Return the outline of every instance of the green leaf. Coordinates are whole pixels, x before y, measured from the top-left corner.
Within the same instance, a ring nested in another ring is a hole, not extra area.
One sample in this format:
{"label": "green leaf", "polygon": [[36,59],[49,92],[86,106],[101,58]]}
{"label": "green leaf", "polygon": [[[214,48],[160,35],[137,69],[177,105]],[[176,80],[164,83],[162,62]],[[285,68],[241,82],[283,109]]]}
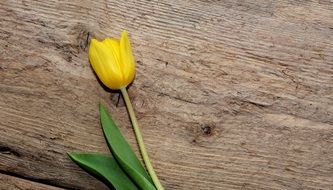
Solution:
{"label": "green leaf", "polygon": [[100,110],[101,122],[104,134],[110,147],[114,157],[125,171],[140,188],[146,190],[156,190],[150,177],[145,169],[126,140],[123,136],[106,110],[102,104],[100,104]]}
{"label": "green leaf", "polygon": [[105,182],[109,185],[113,186],[116,190],[139,190],[136,186],[124,172],[113,158],[109,156],[96,153],[68,153],[69,157],[77,164],[91,174]]}

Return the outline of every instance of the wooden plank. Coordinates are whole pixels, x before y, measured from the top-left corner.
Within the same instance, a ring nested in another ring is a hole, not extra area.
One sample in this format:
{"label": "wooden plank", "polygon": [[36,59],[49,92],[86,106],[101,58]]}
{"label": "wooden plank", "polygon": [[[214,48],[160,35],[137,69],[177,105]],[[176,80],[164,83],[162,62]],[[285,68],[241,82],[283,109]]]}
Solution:
{"label": "wooden plank", "polygon": [[145,141],[155,168],[166,189],[331,189],[333,183],[333,3],[329,1],[265,1],[261,0],[251,1],[80,1],[16,1],[6,0],[0,2],[0,82],[0,171],[56,186],[75,189],[107,189],[105,185],[85,173],[67,158],[66,151],[88,151],[109,153],[99,125],[97,103],[101,100],[106,104],[123,132],[137,150],[135,140],[123,102],[118,103],[118,92],[108,92],[99,85],[89,65],[86,52],[89,38],[93,37],[101,39],[107,36],[119,36],[121,29],[127,29],[130,33],[137,62],[137,76],[129,91],[141,125]]}
{"label": "wooden plank", "polygon": [[3,174],[0,173],[0,190],[42,190],[61,190],[61,188],[59,188],[38,183],[23,179],[7,175]]}

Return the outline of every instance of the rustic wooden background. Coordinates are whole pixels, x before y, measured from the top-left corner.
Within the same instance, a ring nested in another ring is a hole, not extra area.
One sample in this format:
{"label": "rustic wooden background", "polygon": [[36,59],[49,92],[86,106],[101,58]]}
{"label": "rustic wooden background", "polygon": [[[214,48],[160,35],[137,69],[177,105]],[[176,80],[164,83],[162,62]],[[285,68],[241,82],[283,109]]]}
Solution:
{"label": "rustic wooden background", "polygon": [[124,104],[118,92],[109,92],[99,84],[90,67],[87,57],[88,39],[95,38],[102,39],[108,36],[118,37],[124,28],[129,31],[137,63],[137,77],[129,90],[153,164],[165,187],[170,190],[191,189],[312,189],[331,190],[333,186],[333,2],[329,0],[257,0],[249,1],[243,0],[143,1],[62,1],[0,0],[0,189],[38,189],[92,189],[105,190],[106,186],[83,171],[68,159],[66,151],[88,151],[109,153],[99,123],[98,104],[100,100],[105,103],[122,130],[137,152],[136,143]]}

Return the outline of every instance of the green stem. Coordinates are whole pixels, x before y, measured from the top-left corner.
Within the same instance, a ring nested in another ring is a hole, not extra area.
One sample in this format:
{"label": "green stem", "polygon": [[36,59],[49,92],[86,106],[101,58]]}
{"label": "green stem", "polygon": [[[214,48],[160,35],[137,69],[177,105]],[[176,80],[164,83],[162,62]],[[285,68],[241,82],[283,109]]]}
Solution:
{"label": "green stem", "polygon": [[122,88],[120,89],[124,98],[127,108],[134,130],[139,147],[140,151],[147,169],[154,183],[157,190],[164,190],[164,189],[157,176],[154,170],[145,147],[138,123],[130,100],[126,88]]}

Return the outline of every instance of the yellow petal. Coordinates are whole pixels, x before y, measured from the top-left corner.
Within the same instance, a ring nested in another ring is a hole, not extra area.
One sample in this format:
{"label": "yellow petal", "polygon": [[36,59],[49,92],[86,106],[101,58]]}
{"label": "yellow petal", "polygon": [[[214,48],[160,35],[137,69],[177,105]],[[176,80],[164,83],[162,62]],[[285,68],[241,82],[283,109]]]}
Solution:
{"label": "yellow petal", "polygon": [[107,46],[111,53],[112,53],[116,60],[116,63],[120,70],[121,70],[120,67],[120,61],[121,63],[120,54],[120,47],[119,40],[117,39],[113,39],[107,38],[103,40],[102,43]]}
{"label": "yellow petal", "polygon": [[123,76],[124,74],[124,78],[126,85],[126,86],[131,83],[134,78],[135,74],[135,63],[134,58],[132,53],[132,49],[130,43],[127,33],[127,31],[123,31],[121,36],[120,43],[120,54],[121,62],[120,66],[122,70]]}
{"label": "yellow petal", "polygon": [[124,86],[123,77],[118,65],[116,56],[113,54],[111,49],[106,45],[105,44],[94,39],[92,39],[90,43],[89,52],[89,59],[92,66],[95,72],[99,78],[103,83],[105,85],[111,89],[118,89]]}

